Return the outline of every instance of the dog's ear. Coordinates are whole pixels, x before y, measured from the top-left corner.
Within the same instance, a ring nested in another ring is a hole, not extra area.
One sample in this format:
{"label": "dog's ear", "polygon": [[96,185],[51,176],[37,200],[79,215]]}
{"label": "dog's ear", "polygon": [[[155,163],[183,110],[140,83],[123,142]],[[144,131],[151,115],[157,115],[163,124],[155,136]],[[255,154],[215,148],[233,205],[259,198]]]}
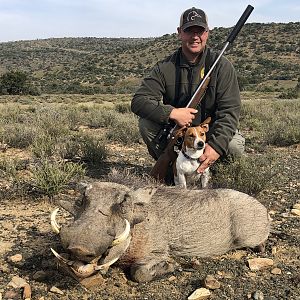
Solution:
{"label": "dog's ear", "polygon": [[206,132],[208,132],[209,128],[209,125],[208,125],[211,121],[211,117],[209,117],[203,121],[200,125],[204,130]]}
{"label": "dog's ear", "polygon": [[209,117],[205,119],[200,125],[209,124],[211,121],[211,117]]}
{"label": "dog's ear", "polygon": [[187,127],[182,127],[176,131],[175,136],[177,138],[185,137],[184,136],[187,130]]}

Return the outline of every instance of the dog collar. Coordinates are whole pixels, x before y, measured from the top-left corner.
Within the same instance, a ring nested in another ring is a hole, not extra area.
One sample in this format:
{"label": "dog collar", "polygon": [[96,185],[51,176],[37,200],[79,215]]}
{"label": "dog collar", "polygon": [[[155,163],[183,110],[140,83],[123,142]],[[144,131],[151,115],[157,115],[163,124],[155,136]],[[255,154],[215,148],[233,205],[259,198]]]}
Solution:
{"label": "dog collar", "polygon": [[193,158],[186,154],[183,150],[182,148],[182,151],[181,151],[185,158],[196,161],[200,163],[201,163],[200,160],[200,158]]}

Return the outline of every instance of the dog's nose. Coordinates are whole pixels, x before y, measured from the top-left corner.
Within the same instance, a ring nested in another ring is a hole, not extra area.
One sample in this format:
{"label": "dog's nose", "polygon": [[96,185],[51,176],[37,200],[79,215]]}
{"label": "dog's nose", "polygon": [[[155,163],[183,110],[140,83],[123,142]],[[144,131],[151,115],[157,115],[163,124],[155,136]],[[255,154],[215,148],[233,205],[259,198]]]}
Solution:
{"label": "dog's nose", "polygon": [[202,149],[204,146],[204,142],[203,141],[199,141],[197,144],[197,148],[200,149]]}

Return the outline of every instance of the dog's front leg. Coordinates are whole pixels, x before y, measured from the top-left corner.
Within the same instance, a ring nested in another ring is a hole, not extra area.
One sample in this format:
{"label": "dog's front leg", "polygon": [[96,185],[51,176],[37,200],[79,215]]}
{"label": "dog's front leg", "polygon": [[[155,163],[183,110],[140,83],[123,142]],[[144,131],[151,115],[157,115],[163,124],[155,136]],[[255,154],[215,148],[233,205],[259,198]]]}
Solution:
{"label": "dog's front leg", "polygon": [[186,189],[187,187],[186,179],[184,173],[182,173],[177,170],[177,174],[178,175],[174,176],[174,181],[176,186],[180,186]]}
{"label": "dog's front leg", "polygon": [[210,179],[210,172],[208,167],[207,169],[205,169],[203,173],[201,175],[201,184],[202,188],[208,188],[208,183]]}

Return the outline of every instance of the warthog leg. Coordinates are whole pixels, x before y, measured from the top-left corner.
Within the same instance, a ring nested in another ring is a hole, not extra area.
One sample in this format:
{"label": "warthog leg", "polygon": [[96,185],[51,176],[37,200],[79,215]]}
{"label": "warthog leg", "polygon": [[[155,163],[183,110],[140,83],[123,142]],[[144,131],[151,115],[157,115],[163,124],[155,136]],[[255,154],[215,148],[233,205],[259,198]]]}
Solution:
{"label": "warthog leg", "polygon": [[137,262],[135,262],[132,266],[130,270],[131,274],[133,280],[139,282],[147,282],[152,280],[156,278],[175,271],[175,266],[174,262],[171,262],[170,259],[166,260],[161,260],[160,261],[158,257],[154,257],[149,259],[146,258]]}
{"label": "warthog leg", "polygon": [[263,242],[262,243],[253,248],[255,252],[261,253],[265,253],[265,250],[266,244],[267,243]]}

